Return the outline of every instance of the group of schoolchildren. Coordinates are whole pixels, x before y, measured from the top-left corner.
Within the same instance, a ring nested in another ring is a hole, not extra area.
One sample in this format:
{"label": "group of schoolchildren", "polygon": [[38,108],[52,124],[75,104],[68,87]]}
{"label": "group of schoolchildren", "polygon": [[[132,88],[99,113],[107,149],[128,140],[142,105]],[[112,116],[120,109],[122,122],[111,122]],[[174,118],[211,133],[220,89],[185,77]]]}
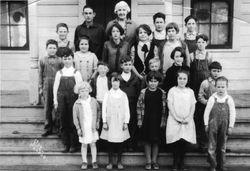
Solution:
{"label": "group of schoolchildren", "polygon": [[[96,142],[100,139],[105,140],[109,159],[106,169],[112,169],[114,165],[113,158],[117,152],[117,169],[124,169],[121,158],[125,143],[129,151],[137,148],[139,142],[143,142],[146,160],[145,170],[160,169],[157,160],[160,141],[165,138],[165,143],[173,145],[173,171],[186,170],[184,163],[184,157],[188,145],[198,143],[201,150],[207,150],[211,171],[217,169],[224,170],[227,135],[232,133],[236,116],[234,102],[231,96],[227,94],[228,79],[220,75],[222,68],[220,63],[212,60],[211,54],[206,51],[206,46],[209,38],[203,34],[199,34],[192,30],[197,21],[195,17],[189,15],[185,20],[187,31],[184,36],[184,41],[178,37],[179,29],[177,23],[170,23],[162,29],[159,22],[165,24],[165,15],[159,12],[153,16],[155,27],[154,33],[147,24],[140,25],[136,30],[137,43],[131,44],[123,40],[124,28],[115,22],[106,33],[111,38],[104,43],[102,57],[98,56],[89,50],[91,39],[87,36],[81,36],[78,41],[78,47],[74,47],[67,39],[68,29],[67,25],[63,23],[57,24],[58,41],[51,39],[47,41],[46,48],[48,56],[40,60],[39,69],[40,74],[39,91],[44,96],[44,105],[46,117],[45,127],[46,131],[42,136],[48,136],[54,132],[53,128],[56,126],[58,135],[62,138],[65,147],[63,152],[76,152],[80,141],[82,158],[82,169],[88,169],[87,154],[88,145],[90,146],[92,159],[92,169],[98,168]],[[74,53],[74,49],[80,49]],[[165,131],[162,135],[162,127]],[[160,27],[161,31],[156,30]]]}

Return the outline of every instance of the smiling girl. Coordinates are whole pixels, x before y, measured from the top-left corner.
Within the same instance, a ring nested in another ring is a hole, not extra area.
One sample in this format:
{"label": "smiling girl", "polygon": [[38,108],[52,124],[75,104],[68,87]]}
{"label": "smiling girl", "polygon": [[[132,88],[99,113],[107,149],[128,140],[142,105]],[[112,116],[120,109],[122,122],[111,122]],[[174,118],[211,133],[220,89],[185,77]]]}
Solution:
{"label": "smiling girl", "polygon": [[166,136],[167,144],[172,144],[174,149],[173,150],[173,157],[174,157],[172,170],[175,171],[180,170],[178,169],[186,170],[184,167],[184,157],[187,144],[189,143],[196,144],[196,134],[194,122],[193,118],[195,107],[196,100],[193,92],[190,88],[186,87],[188,82],[189,72],[184,70],[182,70],[177,72],[177,85],[169,90],[167,101],[168,100],[169,115],[167,121]]}

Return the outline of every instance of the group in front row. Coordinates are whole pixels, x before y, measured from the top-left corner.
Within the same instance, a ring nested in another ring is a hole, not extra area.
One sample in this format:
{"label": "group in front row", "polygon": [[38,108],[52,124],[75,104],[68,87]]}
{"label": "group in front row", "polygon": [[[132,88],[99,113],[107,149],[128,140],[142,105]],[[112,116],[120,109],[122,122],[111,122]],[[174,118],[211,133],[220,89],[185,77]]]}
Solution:
{"label": "group in front row", "polygon": [[87,152],[89,144],[91,152],[93,169],[98,168],[97,157],[97,148],[102,147],[101,139],[105,144],[109,159],[106,168],[111,170],[114,166],[114,154],[117,153],[117,160],[116,165],[119,170],[124,168],[121,158],[124,149],[131,151],[135,150],[138,146],[143,145],[146,159],[145,169],[160,169],[157,160],[159,149],[159,145],[163,142],[172,146],[173,158],[173,171],[186,170],[184,163],[184,156],[190,144],[198,144],[201,151],[207,151],[211,171],[216,169],[225,170],[226,141],[234,126],[236,115],[234,102],[231,96],[227,94],[228,79],[220,75],[222,68],[220,63],[212,60],[212,55],[205,50],[209,38],[204,34],[197,34],[194,29],[197,19],[189,15],[185,20],[187,31],[183,40],[178,37],[179,29],[178,24],[171,22],[165,28],[165,15],[159,12],[153,16],[155,27],[155,32],[146,24],[142,24],[137,27],[131,20],[125,18],[130,9],[124,1],[117,3],[114,10],[117,15],[117,19],[110,21],[107,26],[106,33],[99,25],[92,23],[95,15],[93,8],[86,5],[83,9],[84,23],[76,28],[74,45],[67,40],[68,26],[62,22],[57,25],[58,41],[50,39],[46,42],[47,56],[39,60],[39,92],[43,96],[46,119],[44,137],[55,132],[63,139],[64,148],[63,152],[76,152],[81,142],[82,169],[88,169]]}

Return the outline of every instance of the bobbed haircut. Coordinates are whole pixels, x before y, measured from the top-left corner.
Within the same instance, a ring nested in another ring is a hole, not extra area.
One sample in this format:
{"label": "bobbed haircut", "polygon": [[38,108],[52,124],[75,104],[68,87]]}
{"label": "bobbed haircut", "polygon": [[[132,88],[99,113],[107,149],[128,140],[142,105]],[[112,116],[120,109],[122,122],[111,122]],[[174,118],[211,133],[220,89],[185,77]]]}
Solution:
{"label": "bobbed haircut", "polygon": [[120,24],[116,23],[114,23],[109,29],[107,33],[109,36],[112,36],[112,30],[115,26],[120,32],[120,35],[123,35],[124,34],[124,30]]}
{"label": "bobbed haircut", "polygon": [[141,28],[146,31],[148,36],[151,35],[152,31],[149,25],[145,24],[143,24],[139,25],[136,29],[136,34],[138,37],[139,33],[140,28]]}
{"label": "bobbed haircut", "polygon": [[178,27],[177,23],[173,22],[171,22],[167,24],[166,28],[166,32],[168,32],[169,29],[175,29],[177,34],[179,33],[179,25]]}
{"label": "bobbed haircut", "polygon": [[133,64],[133,59],[129,56],[127,55],[123,57],[120,59],[120,64],[122,64],[128,62],[132,62]]}
{"label": "bobbed haircut", "polygon": [[170,59],[174,59],[175,54],[176,52],[180,52],[181,53],[181,57],[183,57],[185,61],[186,57],[186,55],[185,50],[181,47],[178,47],[174,48],[174,49],[171,53],[170,57],[172,58]]}
{"label": "bobbed haircut", "polygon": [[157,71],[151,71],[147,74],[146,79],[147,84],[150,80],[155,79],[159,82],[161,82],[163,79],[163,77],[161,73]]}

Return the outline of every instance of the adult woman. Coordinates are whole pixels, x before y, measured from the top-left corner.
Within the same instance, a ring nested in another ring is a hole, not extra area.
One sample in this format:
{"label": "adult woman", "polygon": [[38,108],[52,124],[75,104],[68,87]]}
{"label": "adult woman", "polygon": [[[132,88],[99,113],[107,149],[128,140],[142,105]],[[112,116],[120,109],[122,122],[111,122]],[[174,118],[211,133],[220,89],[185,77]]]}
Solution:
{"label": "adult woman", "polygon": [[127,18],[128,13],[130,12],[130,8],[126,2],[124,1],[119,1],[115,6],[114,12],[117,16],[117,18],[113,20],[110,21],[107,25],[106,29],[106,33],[107,35],[108,31],[113,24],[116,23],[120,24],[124,30],[124,33],[122,38],[127,41],[131,46],[135,41],[136,27],[137,29],[136,23]]}

